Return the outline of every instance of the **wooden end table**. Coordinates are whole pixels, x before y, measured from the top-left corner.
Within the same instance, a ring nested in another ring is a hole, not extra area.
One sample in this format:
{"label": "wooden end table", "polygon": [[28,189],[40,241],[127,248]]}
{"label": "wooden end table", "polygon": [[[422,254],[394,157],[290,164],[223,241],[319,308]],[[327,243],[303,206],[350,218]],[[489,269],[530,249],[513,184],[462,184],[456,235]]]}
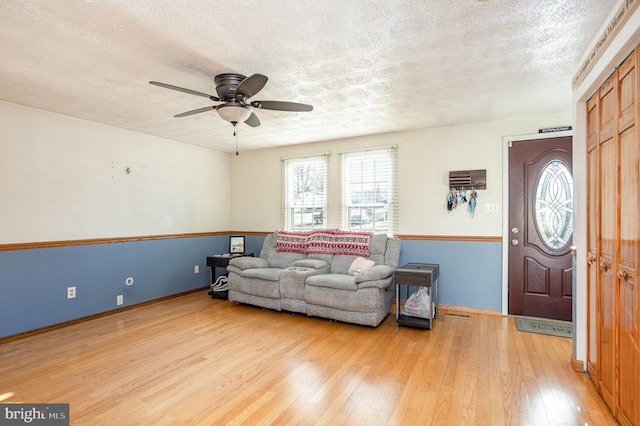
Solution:
{"label": "wooden end table", "polygon": [[[255,253],[229,253],[225,254],[208,256],[206,261],[211,270],[210,273],[210,282],[212,286],[218,277],[216,273],[216,268],[225,268],[229,265],[229,261],[234,258],[238,257],[247,256],[253,257]],[[210,291],[208,294],[213,298],[228,299],[228,291]]]}
{"label": "wooden end table", "polygon": [[[439,264],[413,263],[408,263],[395,270],[394,279],[396,290],[396,321],[397,325],[409,326],[431,330],[433,326],[433,320],[437,318],[438,300],[438,288]],[[405,301],[409,296],[409,286],[426,287],[429,298],[430,309],[427,318],[414,317],[401,314],[400,305],[400,287],[405,285]]]}

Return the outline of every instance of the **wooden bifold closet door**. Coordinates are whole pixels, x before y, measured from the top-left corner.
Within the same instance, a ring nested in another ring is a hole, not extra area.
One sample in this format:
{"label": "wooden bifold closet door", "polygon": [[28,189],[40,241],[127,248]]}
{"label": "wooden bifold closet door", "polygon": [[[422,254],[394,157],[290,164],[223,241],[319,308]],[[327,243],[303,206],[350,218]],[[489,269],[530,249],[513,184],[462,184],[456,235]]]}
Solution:
{"label": "wooden bifold closet door", "polygon": [[636,129],[636,123],[640,114],[638,102],[638,52],[633,52],[608,80],[600,88],[587,104],[587,153],[588,207],[587,211],[588,273],[588,331],[587,368],[595,385],[605,401],[621,424],[640,425],[640,334],[639,317],[640,297],[637,290],[637,269],[640,253],[638,241],[639,237],[640,143]]}

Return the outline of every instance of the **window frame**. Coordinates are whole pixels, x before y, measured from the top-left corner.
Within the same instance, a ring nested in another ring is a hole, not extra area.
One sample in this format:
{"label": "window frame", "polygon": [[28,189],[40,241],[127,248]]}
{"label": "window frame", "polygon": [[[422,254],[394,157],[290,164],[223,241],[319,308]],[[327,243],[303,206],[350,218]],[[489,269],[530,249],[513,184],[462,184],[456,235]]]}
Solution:
{"label": "window frame", "polygon": [[[326,153],[321,155],[282,159],[282,202],[281,223],[284,228],[290,230],[301,230],[321,229],[327,227],[329,197],[328,188],[328,177],[329,157]],[[314,183],[300,183],[299,180],[314,179],[318,180]],[[308,170],[301,175],[295,170],[306,166]],[[306,186],[305,191],[300,191],[299,185]]]}
{"label": "window frame", "polygon": [[[389,148],[383,148],[345,152],[341,153],[342,175],[341,224],[343,229],[371,231],[375,233],[384,233],[391,236],[397,233],[398,227],[398,211],[397,204],[398,190],[397,167],[397,145]],[[360,218],[354,222],[354,217]],[[358,191],[359,195],[354,194]],[[357,198],[358,202],[354,202]]]}

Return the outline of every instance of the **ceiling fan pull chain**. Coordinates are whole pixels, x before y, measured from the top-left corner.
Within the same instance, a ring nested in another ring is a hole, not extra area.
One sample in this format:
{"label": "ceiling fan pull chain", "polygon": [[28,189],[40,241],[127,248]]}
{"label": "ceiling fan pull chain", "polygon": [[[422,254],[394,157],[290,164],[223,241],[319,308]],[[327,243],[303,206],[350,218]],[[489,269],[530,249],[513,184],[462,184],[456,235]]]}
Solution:
{"label": "ceiling fan pull chain", "polygon": [[236,123],[234,123],[234,134],[236,141],[236,155],[239,155],[238,148],[238,134],[237,136],[238,131],[236,127]]}

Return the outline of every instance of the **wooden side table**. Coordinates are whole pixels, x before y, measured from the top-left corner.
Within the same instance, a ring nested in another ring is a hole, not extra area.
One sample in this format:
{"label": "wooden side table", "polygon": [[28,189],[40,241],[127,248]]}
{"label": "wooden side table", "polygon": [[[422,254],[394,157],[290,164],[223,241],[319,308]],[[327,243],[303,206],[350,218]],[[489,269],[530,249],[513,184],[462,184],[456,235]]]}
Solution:
{"label": "wooden side table", "polygon": [[[396,290],[396,321],[397,325],[409,326],[431,330],[433,326],[433,320],[437,318],[438,298],[438,288],[439,264],[412,263],[408,263],[395,270],[394,279]],[[430,306],[428,318],[420,318],[401,314],[400,305],[400,287],[405,285],[405,301],[409,296],[409,286],[426,287],[429,296]]]}
{"label": "wooden side table", "polygon": [[[218,277],[216,273],[216,268],[225,268],[229,265],[229,261],[234,258],[238,257],[247,256],[253,257],[255,255],[252,253],[230,253],[226,254],[207,256],[207,266],[209,266],[211,270],[210,273],[210,281],[212,286]],[[222,291],[218,292],[210,291],[208,294],[213,298],[228,299],[228,291]]]}

